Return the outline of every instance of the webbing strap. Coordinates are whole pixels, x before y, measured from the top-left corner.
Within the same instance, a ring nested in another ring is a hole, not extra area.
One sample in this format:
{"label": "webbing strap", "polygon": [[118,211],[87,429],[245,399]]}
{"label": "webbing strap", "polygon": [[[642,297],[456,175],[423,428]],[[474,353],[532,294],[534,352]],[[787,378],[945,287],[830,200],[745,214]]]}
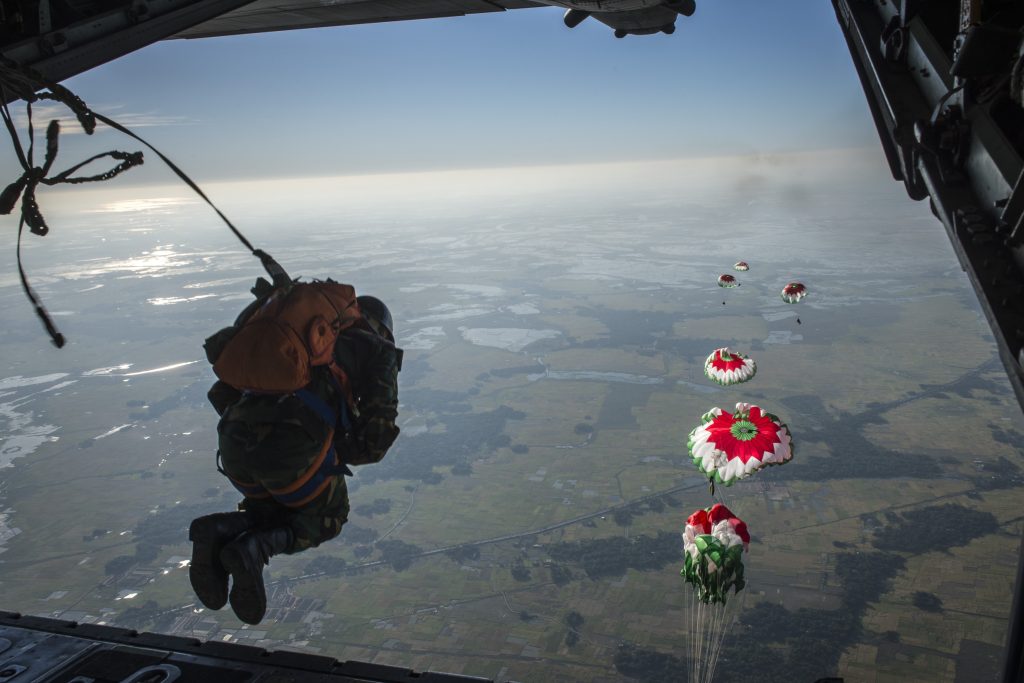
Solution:
{"label": "webbing strap", "polygon": [[332,478],[340,474],[351,476],[353,472],[344,464],[339,462],[335,448],[332,444],[324,456],[313,465],[316,469],[312,472],[307,471],[298,480],[306,479],[302,485],[294,488],[288,487],[281,489],[268,489],[259,483],[244,482],[227,475],[230,482],[244,497],[254,499],[264,499],[271,497],[277,502],[289,507],[302,507],[320,495],[328,486]]}
{"label": "webbing strap", "polygon": [[330,378],[339,398],[339,409],[337,413],[322,399],[309,389],[299,389],[294,394],[319,416],[330,428],[340,427],[340,432],[347,433],[351,431],[352,425],[347,402],[347,396],[339,381],[331,373]]}
{"label": "webbing strap", "polygon": [[271,494],[267,490],[257,483],[242,482],[233,478],[228,476],[230,482],[244,497],[254,499],[263,499],[270,498]]}
{"label": "webbing strap", "polygon": [[216,454],[216,468],[218,472],[228,478],[233,487],[241,493],[245,498],[260,499],[269,498],[271,494],[258,483],[246,482],[231,477],[223,468],[221,464],[221,453],[219,449]]}
{"label": "webbing strap", "polygon": [[332,444],[326,455],[315,472],[303,485],[294,490],[287,492],[280,490],[269,490],[270,495],[278,502],[289,507],[300,507],[308,503],[318,496],[329,484],[332,478],[343,473],[352,474],[347,466],[338,462],[337,455],[335,448]]}
{"label": "webbing strap", "polygon": [[294,395],[297,397],[319,416],[323,422],[332,428],[338,421],[338,417],[330,406],[323,400],[310,390],[305,388],[294,391]]}
{"label": "webbing strap", "polygon": [[339,402],[340,408],[337,423],[341,426],[344,433],[349,433],[352,429],[351,416],[350,418],[348,403],[348,394],[342,386],[337,377],[331,372],[329,376],[339,398]]}

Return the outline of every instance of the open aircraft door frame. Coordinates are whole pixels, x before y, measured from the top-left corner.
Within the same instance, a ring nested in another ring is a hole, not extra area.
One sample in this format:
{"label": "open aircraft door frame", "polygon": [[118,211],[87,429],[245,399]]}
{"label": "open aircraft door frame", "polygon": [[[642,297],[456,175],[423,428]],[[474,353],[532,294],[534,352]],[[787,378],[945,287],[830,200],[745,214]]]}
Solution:
{"label": "open aircraft door frame", "polygon": [[[68,26],[50,29],[48,13],[40,12],[38,36],[23,40],[2,50],[4,57],[18,64],[29,66],[51,82],[58,82],[172,36],[193,26],[249,4],[254,0],[137,0],[128,5],[118,7]],[[8,93],[8,100],[16,99],[15,93]],[[48,3],[42,2],[40,8],[48,7]]]}
{"label": "open aircraft door frame", "polygon": [[[1024,143],[1024,45],[1021,29],[1023,10],[1010,2],[993,0],[832,0],[894,178],[904,182],[911,199],[929,199],[933,213],[944,225],[961,264],[968,275],[992,329],[998,349],[1019,402],[1024,407],[1024,167],[1021,154]],[[1016,683],[1024,682],[1024,549],[1022,545],[1001,680]]]}

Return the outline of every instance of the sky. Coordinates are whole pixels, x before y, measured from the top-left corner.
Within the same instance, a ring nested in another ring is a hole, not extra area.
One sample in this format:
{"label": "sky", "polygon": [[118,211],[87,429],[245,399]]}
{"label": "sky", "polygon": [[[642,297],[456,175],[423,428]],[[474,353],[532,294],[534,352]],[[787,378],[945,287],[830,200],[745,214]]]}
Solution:
{"label": "sky", "polygon": [[[753,156],[822,149],[869,148],[882,154],[856,74],[830,3],[808,0],[768,3],[756,0],[702,0],[693,17],[679,17],[675,35],[613,37],[611,29],[591,19],[571,31],[562,24],[560,8],[543,8],[465,17],[387,23],[196,40],[165,40],[64,82],[93,108],[129,126],[162,150],[199,182],[726,156]],[[56,169],[64,169],[93,151],[140,149],[139,143],[111,131],[87,141],[84,135],[64,135]],[[175,179],[148,151],[146,167],[132,171],[124,183],[170,183]],[[16,175],[10,150],[0,170]]]}

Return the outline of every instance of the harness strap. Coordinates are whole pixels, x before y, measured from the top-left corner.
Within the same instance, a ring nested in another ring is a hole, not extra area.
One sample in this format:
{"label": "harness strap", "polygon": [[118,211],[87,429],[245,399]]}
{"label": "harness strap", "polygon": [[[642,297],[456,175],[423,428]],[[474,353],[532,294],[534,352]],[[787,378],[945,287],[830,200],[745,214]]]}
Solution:
{"label": "harness strap", "polygon": [[288,507],[299,508],[309,503],[326,490],[334,477],[340,474],[353,475],[346,465],[338,461],[337,453],[333,445],[333,430],[324,447],[309,468],[294,482],[285,487],[270,490],[257,482],[246,482],[227,475],[230,482],[245,498],[258,499],[272,498],[276,501]]}
{"label": "harness strap", "polygon": [[[310,390],[303,388],[293,393],[297,397],[319,416],[324,423],[333,428],[338,421],[338,417],[328,403],[323,400]],[[344,413],[344,407],[342,407],[342,413]]]}
{"label": "harness strap", "polygon": [[[346,433],[351,431],[352,425],[348,401],[349,394],[332,371],[329,377],[339,397],[339,408],[337,412],[325,401],[308,388],[292,392],[328,426],[329,431],[323,447],[309,468],[290,484],[279,489],[268,489],[260,483],[243,481],[229,475],[220,467],[220,454],[218,450],[217,469],[228,478],[232,485],[244,496],[251,499],[264,499],[271,498],[288,507],[298,508],[307,504],[321,494],[330,484],[332,478],[338,475],[354,476],[348,466],[340,461],[334,443],[334,437],[339,426]],[[243,392],[248,396],[255,392]]]}
{"label": "harness strap", "polygon": [[297,397],[319,416],[323,422],[333,429],[340,426],[342,431],[346,433],[351,432],[352,426],[349,403],[349,394],[332,370],[329,374],[330,380],[339,398],[339,410],[336,414],[329,404],[307,388],[296,390],[293,394]]}
{"label": "harness strap", "polygon": [[244,497],[254,499],[264,499],[268,498],[272,495],[258,483],[242,481],[234,478],[227,474],[221,465],[221,454],[218,449],[216,456],[216,470],[228,478],[231,483]]}

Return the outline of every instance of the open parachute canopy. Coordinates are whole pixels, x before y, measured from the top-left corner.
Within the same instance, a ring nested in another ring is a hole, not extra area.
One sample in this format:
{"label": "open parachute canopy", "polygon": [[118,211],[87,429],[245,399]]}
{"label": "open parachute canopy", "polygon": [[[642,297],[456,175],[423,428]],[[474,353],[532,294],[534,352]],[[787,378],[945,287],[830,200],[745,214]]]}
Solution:
{"label": "open parachute canopy", "polygon": [[729,274],[721,274],[718,279],[718,285],[721,287],[730,288],[737,287],[739,284],[735,277]]}
{"label": "open parachute canopy", "polygon": [[743,261],[736,262],[733,267],[736,271],[740,271],[744,272],[749,270],[749,266],[747,262]]}
{"label": "open parachute canopy", "polygon": [[725,603],[730,590],[736,593],[744,588],[742,553],[747,549],[750,539],[745,523],[736,517],[725,505],[716,504],[711,507],[694,512],[687,520],[683,535],[685,564],[680,573],[687,583],[692,585],[699,601],[706,604]]}
{"label": "open parachute canopy", "polygon": [[807,292],[805,285],[799,282],[790,282],[785,286],[781,292],[781,298],[787,303],[793,304],[798,302],[806,296]]}
{"label": "open parachute canopy", "polygon": [[792,444],[788,427],[775,416],[754,405],[737,402],[734,414],[716,407],[703,415],[701,424],[690,432],[688,444],[689,454],[696,466],[713,482],[728,486],[768,465],[781,464],[792,459]]}
{"label": "open parachute canopy", "polygon": [[716,350],[709,355],[705,362],[704,373],[711,380],[722,385],[729,385],[744,382],[754,377],[756,370],[756,365],[755,361],[741,353],[723,347]]}

